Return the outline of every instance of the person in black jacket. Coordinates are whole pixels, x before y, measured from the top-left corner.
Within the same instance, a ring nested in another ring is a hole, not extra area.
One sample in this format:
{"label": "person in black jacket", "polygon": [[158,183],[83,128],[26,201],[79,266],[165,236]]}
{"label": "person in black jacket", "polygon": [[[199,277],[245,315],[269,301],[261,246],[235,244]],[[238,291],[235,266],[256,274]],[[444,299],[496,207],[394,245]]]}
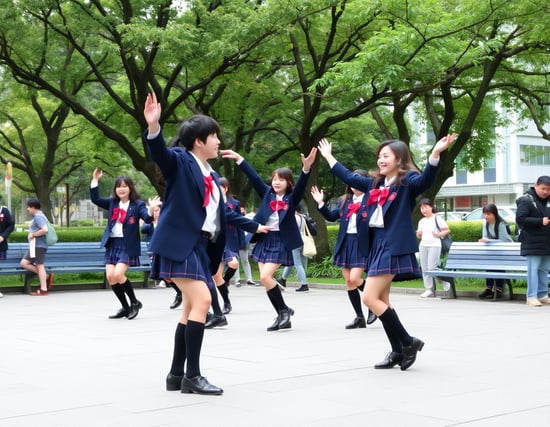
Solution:
{"label": "person in black jacket", "polygon": [[7,207],[2,205],[2,197],[0,194],[0,260],[6,259],[6,255],[8,247],[8,243],[7,241],[10,234],[14,231],[14,227],[15,223],[11,214]]}
{"label": "person in black jacket", "polygon": [[540,176],[533,187],[531,187],[525,195],[517,199],[516,223],[521,229],[518,239],[521,243],[521,255],[526,256],[528,277],[527,282],[527,305],[537,307],[544,305],[550,305],[550,298],[548,294],[548,274],[550,270],[550,176]]}

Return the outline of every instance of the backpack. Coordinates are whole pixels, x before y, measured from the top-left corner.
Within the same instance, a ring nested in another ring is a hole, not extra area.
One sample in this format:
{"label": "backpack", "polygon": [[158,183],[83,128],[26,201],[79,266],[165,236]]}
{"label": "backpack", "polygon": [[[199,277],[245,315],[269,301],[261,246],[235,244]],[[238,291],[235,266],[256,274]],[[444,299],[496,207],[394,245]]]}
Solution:
{"label": "backpack", "polygon": [[58,236],[56,231],[52,224],[48,221],[48,230],[45,236],[45,239],[48,246],[53,246],[58,240]]}

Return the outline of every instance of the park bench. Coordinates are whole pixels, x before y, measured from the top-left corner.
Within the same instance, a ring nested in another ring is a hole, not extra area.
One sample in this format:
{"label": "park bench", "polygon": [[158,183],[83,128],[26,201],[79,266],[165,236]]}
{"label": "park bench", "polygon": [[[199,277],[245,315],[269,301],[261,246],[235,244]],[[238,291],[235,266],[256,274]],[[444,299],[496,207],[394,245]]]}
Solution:
{"label": "park bench", "polygon": [[[520,255],[520,242],[500,242],[453,242],[447,257],[444,269],[429,270],[424,273],[450,283],[450,297],[456,298],[455,278],[477,278],[484,279],[488,278],[503,279],[509,290],[509,298],[513,300],[513,280],[527,280],[527,261],[525,257]],[[496,289],[495,292],[492,299],[496,299]]]}
{"label": "park bench", "polygon": [[[106,248],[100,247],[99,242],[59,242],[54,245],[49,247],[45,259],[45,266],[48,273],[58,274],[67,273],[105,273],[104,256]],[[20,267],[20,261],[28,249],[28,243],[9,243],[9,248],[7,252],[7,259],[0,261],[0,275],[23,275],[24,279],[24,292],[30,293],[30,280],[33,276]],[[143,287],[147,287],[151,267],[151,263],[147,251],[146,243],[142,241],[141,246],[140,266],[136,267],[131,267],[128,271],[144,271]],[[104,275],[103,286],[107,289],[108,285]]]}

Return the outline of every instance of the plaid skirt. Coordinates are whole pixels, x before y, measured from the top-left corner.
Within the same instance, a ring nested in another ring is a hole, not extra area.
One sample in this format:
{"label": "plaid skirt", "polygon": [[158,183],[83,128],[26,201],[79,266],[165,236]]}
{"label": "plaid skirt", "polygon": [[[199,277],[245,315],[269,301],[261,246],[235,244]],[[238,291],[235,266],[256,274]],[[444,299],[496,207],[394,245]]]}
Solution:
{"label": "plaid skirt", "polygon": [[231,250],[226,247],[224,250],[222,258],[223,263],[224,262],[228,262],[235,258],[239,259],[239,254]]}
{"label": "plaid skirt", "polygon": [[422,276],[415,254],[408,254],[392,256],[385,235],[385,230],[382,228],[372,228],[370,236],[370,247],[368,261],[367,276],[375,276],[387,274],[392,274],[396,275],[393,281],[408,280]]}
{"label": "plaid skirt", "polygon": [[150,277],[155,280],[178,278],[186,278],[205,282],[211,288],[215,287],[210,269],[210,259],[207,253],[207,247],[209,242],[207,238],[201,237],[192,251],[184,261],[176,261],[164,256],[158,254],[154,254],[152,264]]}
{"label": "plaid skirt", "polygon": [[279,264],[285,266],[293,266],[294,262],[292,256],[292,251],[287,250],[281,240],[279,231],[271,231],[266,234],[262,234],[261,236],[254,246],[251,256],[255,261],[262,263],[270,263]]}
{"label": "plaid skirt", "polygon": [[361,268],[366,269],[368,264],[367,257],[361,256],[358,251],[358,234],[346,234],[343,243],[338,252],[334,254],[333,264],[342,268]]}
{"label": "plaid skirt", "polygon": [[115,265],[119,263],[127,265],[131,267],[140,266],[139,256],[131,257],[127,254],[125,247],[124,248],[123,238],[110,238],[106,245],[106,251],[104,257],[104,264],[106,265],[110,264]]}

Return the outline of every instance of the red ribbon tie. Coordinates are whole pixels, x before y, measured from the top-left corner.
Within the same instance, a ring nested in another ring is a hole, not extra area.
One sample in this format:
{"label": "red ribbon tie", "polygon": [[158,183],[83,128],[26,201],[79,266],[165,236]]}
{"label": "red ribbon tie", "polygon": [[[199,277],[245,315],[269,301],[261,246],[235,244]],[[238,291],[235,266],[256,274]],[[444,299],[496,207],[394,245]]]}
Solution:
{"label": "red ribbon tie", "polygon": [[346,218],[350,218],[353,214],[357,214],[361,204],[362,203],[358,202],[356,203],[351,203],[348,205],[348,209],[346,214]]}
{"label": "red ribbon tie", "polygon": [[205,196],[204,201],[202,207],[206,207],[209,204],[210,200],[210,196],[213,191],[213,179],[212,175],[208,175],[210,176],[203,176],[204,183],[205,187]]}
{"label": "red ribbon tie", "polygon": [[121,223],[123,223],[125,219],[126,215],[126,211],[123,209],[119,208],[115,208],[113,209],[113,213],[111,219],[112,220],[117,220]]}
{"label": "red ribbon tie", "polygon": [[270,202],[270,205],[271,209],[275,212],[277,212],[281,210],[288,210],[288,206],[286,202],[277,200],[274,200]]}
{"label": "red ribbon tie", "polygon": [[371,205],[378,202],[380,206],[384,205],[388,197],[389,193],[389,187],[384,187],[386,188],[378,189],[374,189],[370,190],[369,195],[368,205]]}

